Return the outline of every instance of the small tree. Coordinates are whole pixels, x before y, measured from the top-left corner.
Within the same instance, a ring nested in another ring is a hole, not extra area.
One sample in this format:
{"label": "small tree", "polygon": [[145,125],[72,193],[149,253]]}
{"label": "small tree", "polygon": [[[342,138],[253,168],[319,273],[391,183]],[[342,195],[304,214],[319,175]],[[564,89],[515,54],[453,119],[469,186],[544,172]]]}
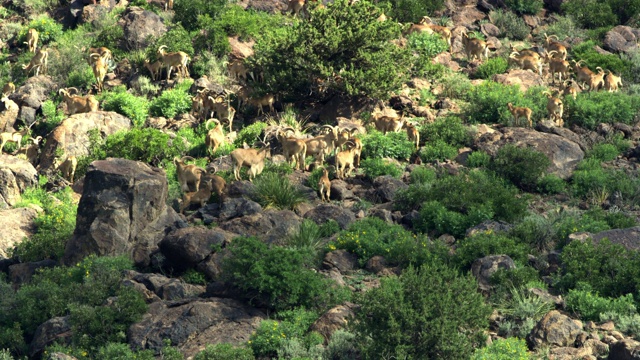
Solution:
{"label": "small tree", "polygon": [[386,98],[391,90],[399,89],[410,73],[404,70],[410,68],[411,58],[409,51],[390,42],[399,37],[401,28],[395,21],[376,22],[382,11],[369,2],[361,1],[350,6],[347,0],[337,0],[332,4],[328,4],[325,9],[310,10],[310,16],[308,20],[296,23],[292,26],[268,31],[256,41],[254,57],[249,58],[249,66],[264,73],[264,83],[255,85],[260,91],[282,94],[285,98],[292,99],[308,96],[311,90],[317,90],[318,82],[323,82],[330,90],[352,96],[368,96],[376,98]]}

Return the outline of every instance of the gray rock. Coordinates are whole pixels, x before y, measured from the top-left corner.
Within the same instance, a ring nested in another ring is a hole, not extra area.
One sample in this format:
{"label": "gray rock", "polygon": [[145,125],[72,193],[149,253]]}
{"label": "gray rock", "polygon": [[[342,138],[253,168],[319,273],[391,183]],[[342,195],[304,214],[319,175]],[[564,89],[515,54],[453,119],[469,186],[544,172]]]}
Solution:
{"label": "gray rock", "polygon": [[494,233],[501,232],[506,232],[510,230],[513,226],[503,221],[486,220],[481,223],[471,228],[467,229],[465,236],[468,237],[472,236],[476,234],[490,232]]}
{"label": "gray rock", "polygon": [[164,24],[162,18],[158,15],[150,11],[144,10],[138,7],[129,7],[123,14],[121,18],[118,22],[118,26],[124,27],[124,44],[129,48],[125,50],[145,49],[154,38],[158,38],[167,32],[167,28]]}
{"label": "gray rock", "polygon": [[347,183],[342,180],[336,179],[331,181],[331,194],[330,198],[333,200],[340,200],[338,201],[344,200],[351,199],[355,198],[354,194],[349,188]]}
{"label": "gray rock", "polygon": [[605,49],[614,52],[624,52],[637,47],[637,43],[638,39],[632,28],[628,26],[619,25],[615,27],[606,33],[603,43]]}
{"label": "gray rock", "polygon": [[177,229],[166,235],[159,245],[160,249],[166,258],[165,265],[177,271],[183,271],[189,268],[193,268],[199,263],[207,258],[214,250],[214,246],[221,246],[237,235],[230,234],[220,229],[209,229],[202,227],[187,227],[185,228]]}
{"label": "gray rock", "polygon": [[43,210],[34,206],[32,207],[0,210],[0,229],[3,229],[0,233],[0,257],[8,258],[12,251],[13,247],[22,242],[23,238],[28,238],[32,236],[36,229],[34,222],[34,220]]}
{"label": "gray rock", "polygon": [[24,85],[16,89],[16,92],[9,97],[12,100],[21,108],[20,111],[19,118],[29,125],[36,121],[35,114],[36,114],[36,110],[40,108],[42,103],[48,99],[50,93],[58,90],[58,84],[55,83],[49,75],[40,75],[28,78],[25,82]]}
{"label": "gray rock", "polygon": [[297,230],[302,220],[294,212],[287,210],[268,210],[263,212],[236,218],[225,222],[220,225],[220,229],[243,236],[254,236],[267,243],[278,243],[282,244],[285,238]]}
{"label": "gray rock", "polygon": [[56,342],[60,344],[69,343],[71,339],[71,326],[68,315],[64,317],[55,317],[41,324],[36,330],[34,337],[29,346],[29,354],[30,358],[35,358],[42,354],[43,350],[48,346]]}
{"label": "gray rock", "polygon": [[8,206],[12,206],[19,202],[21,198],[20,194],[27,188],[37,185],[38,180],[35,168],[26,160],[13,156],[4,154],[0,154],[0,209]]}
{"label": "gray rock", "polygon": [[241,344],[246,342],[257,328],[260,322],[268,317],[258,310],[231,299],[212,298],[178,303],[161,301],[151,304],[148,312],[141,321],[131,326],[128,332],[129,343],[135,350],[144,349],[150,349],[158,353],[163,346],[163,339],[171,340],[172,345],[177,347],[186,358],[192,357],[201,350],[204,344],[217,344],[222,343]]}
{"label": "gray rock", "polygon": [[404,183],[400,180],[388,175],[384,175],[378,177],[374,179],[373,184],[376,188],[376,192],[380,198],[382,202],[388,202],[393,200],[397,191],[408,187],[408,185]]}
{"label": "gray rock", "polygon": [[172,208],[166,206],[167,188],[167,179],[163,170],[151,167],[144,163],[121,159],[109,159],[94,162],[90,165],[85,178],[83,193],[78,206],[77,225],[72,239],[67,243],[64,258],[64,264],[73,264],[90,254],[104,255],[128,255],[138,266],[147,266],[150,262],[150,254],[157,250],[159,241],[164,238],[166,228],[183,222]]}
{"label": "gray rock", "polygon": [[341,273],[354,270],[358,268],[358,260],[356,255],[352,254],[347,251],[343,249],[333,251],[329,252],[325,255],[323,263],[323,267],[326,269],[337,268]]}
{"label": "gray rock", "polygon": [[350,211],[339,206],[330,204],[321,204],[314,209],[305,213],[304,218],[309,219],[320,225],[330,220],[335,220],[340,226],[343,230],[347,228],[351,223],[355,221],[355,215]]}
{"label": "gray rock", "polygon": [[609,239],[612,243],[619,244],[624,246],[630,250],[640,250],[640,227],[631,227],[633,228],[621,229],[616,229],[603,231],[591,236],[592,240],[597,242],[605,238]]}
{"label": "gray rock", "polygon": [[615,342],[609,346],[609,351],[608,360],[640,360],[640,342],[636,341],[632,339],[623,339],[623,340]]}
{"label": "gray rock", "polygon": [[475,260],[471,267],[471,272],[478,282],[479,288],[484,291],[488,291],[492,288],[490,281],[491,276],[500,269],[513,269],[516,267],[514,262],[508,255],[489,255]]}
{"label": "gray rock", "polygon": [[38,269],[45,268],[50,268],[54,267],[58,265],[56,261],[49,259],[36,262],[30,262],[14,264],[9,266],[9,279],[14,286],[18,286],[22,284],[27,283],[31,280],[32,276],[36,273]]}
{"label": "gray rock", "polygon": [[354,317],[356,306],[351,303],[345,303],[345,304],[337,306],[329,310],[314,322],[310,328],[311,331],[316,331],[325,337],[325,342],[327,342],[331,339],[331,335],[337,330],[345,328],[350,319]]}

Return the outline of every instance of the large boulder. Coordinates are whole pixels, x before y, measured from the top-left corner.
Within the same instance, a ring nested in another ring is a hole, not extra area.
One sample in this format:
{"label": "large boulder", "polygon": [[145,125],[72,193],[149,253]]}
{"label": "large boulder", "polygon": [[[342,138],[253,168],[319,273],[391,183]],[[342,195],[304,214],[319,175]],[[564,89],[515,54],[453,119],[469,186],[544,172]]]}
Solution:
{"label": "large boulder", "polygon": [[325,338],[325,342],[329,341],[332,335],[336,330],[343,329],[347,326],[349,320],[355,316],[354,309],[355,305],[351,303],[347,303],[342,305],[339,305],[329,310],[319,318],[311,325],[310,330],[319,332]]}
{"label": "large boulder", "polygon": [[131,120],[126,117],[114,112],[109,112],[100,111],[96,112],[84,113],[73,115],[61,122],[46,138],[46,144],[42,150],[38,167],[38,170],[46,172],[53,169],[56,153],[63,153],[67,155],[74,155],[77,157],[88,155],[88,150],[90,142],[89,131],[95,129],[103,136],[107,136],[121,130],[127,130],[131,128]]}
{"label": "large boulder", "polygon": [[637,47],[637,40],[638,42],[637,32],[639,31],[627,26],[620,25],[615,27],[606,33],[605,38],[603,44],[605,49],[614,52],[624,52]]}
{"label": "large boulder", "polygon": [[42,210],[35,207],[27,207],[25,208],[18,208],[14,209],[0,210],[0,228],[3,230],[0,233],[0,257],[8,258],[14,246],[20,243],[25,237],[28,238],[35,232],[34,220]]}
{"label": "large boulder", "polygon": [[610,350],[607,359],[612,360],[640,360],[640,342],[629,338],[618,341],[610,345]]}
{"label": "large boulder", "polygon": [[234,37],[228,37],[229,43],[231,49],[230,54],[232,58],[243,59],[247,58],[253,55],[254,53],[253,47],[256,41],[252,40],[248,42],[240,41],[237,36]]}
{"label": "large boulder", "polygon": [[633,228],[621,229],[616,229],[603,231],[591,236],[594,241],[599,241],[606,238],[610,240],[612,243],[619,244],[624,246],[630,250],[640,250],[640,227],[631,227]]}
{"label": "large boulder", "polygon": [[301,222],[301,218],[293,212],[288,210],[268,210],[263,212],[232,219],[220,225],[220,229],[243,236],[254,236],[267,243],[282,243],[286,237],[294,233],[298,228]]}
{"label": "large boulder", "polygon": [[39,358],[45,348],[55,342],[61,344],[70,342],[72,334],[71,328],[71,324],[69,316],[65,316],[63,317],[54,317],[39,325],[29,346],[29,354],[30,358]]}
{"label": "large boulder", "polygon": [[560,136],[552,134],[538,132],[532,129],[525,128],[507,127],[492,133],[486,133],[475,140],[475,146],[480,150],[482,150],[494,156],[502,146],[509,144],[521,147],[529,147],[544,154],[551,160],[551,164],[547,171],[564,179],[570,177],[576,165],[584,158],[584,154],[579,145],[574,142]]}
{"label": "large boulder", "polygon": [[573,345],[577,337],[582,331],[582,324],[578,321],[573,320],[569,317],[553,309],[543,317],[535,326],[527,337],[527,341],[530,348],[535,350],[544,347],[552,346],[565,347]]}
{"label": "large boulder", "polygon": [[188,358],[192,357],[207,345],[223,343],[242,344],[249,340],[251,335],[257,328],[260,322],[268,317],[258,310],[231,299],[211,298],[178,303],[166,302],[156,302],[150,305],[149,311],[140,322],[132,325],[129,329],[128,334],[129,344],[135,349],[150,349],[158,353],[163,346],[163,340],[168,339]]}
{"label": "large boulder", "polygon": [[124,27],[124,43],[129,48],[126,50],[145,49],[154,38],[158,38],[167,32],[167,28],[163,22],[163,19],[158,15],[150,11],[137,7],[129,7],[123,14],[121,18],[118,22],[118,26]]}
{"label": "large boulder", "polygon": [[376,193],[381,201],[382,202],[388,202],[393,200],[398,190],[404,189],[408,187],[404,182],[389,175],[384,175],[374,178],[373,184],[376,189]]}
{"label": "large boulder", "polygon": [[[137,290],[143,293],[143,295],[152,301],[167,300],[175,300],[195,298],[201,295],[205,292],[205,287],[201,285],[192,285],[175,278],[169,278],[160,274],[150,273],[139,273],[135,271],[128,271],[122,285],[128,286],[132,286]],[[149,297],[147,292],[151,292],[154,296]]]}
{"label": "large boulder", "polygon": [[515,262],[507,255],[491,255],[477,259],[472,263],[471,272],[478,282],[479,288],[484,291],[489,291],[492,287],[490,282],[491,276],[501,269],[508,270],[515,269]]}
{"label": "large boulder", "polygon": [[222,247],[226,243],[232,240],[236,235],[217,228],[209,229],[202,227],[186,227],[177,229],[166,235],[164,239],[160,242],[159,247],[166,259],[165,265],[177,271],[181,271],[194,267],[199,263],[206,259],[214,250],[216,246]]}
{"label": "large boulder", "polygon": [[26,188],[35,186],[38,182],[37,173],[32,164],[25,160],[10,155],[0,154],[0,209],[15,205],[20,199],[20,195]]}
{"label": "large boulder", "polygon": [[530,87],[537,86],[544,86],[546,83],[542,77],[538,74],[532,71],[528,70],[517,69],[513,69],[503,74],[497,74],[493,76],[493,81],[506,85],[518,85],[522,92],[526,92]]}
{"label": "large boulder", "polygon": [[167,180],[164,171],[140,162],[121,159],[108,159],[93,162],[89,167],[85,179],[83,193],[78,206],[77,223],[73,238],[67,243],[64,258],[64,264],[73,264],[90,254],[104,255],[128,255],[138,266],[147,266],[150,261],[150,254],[158,249],[158,243],[165,237],[165,229],[182,222],[176,212],[165,204],[167,195]]}
{"label": "large boulder", "polygon": [[5,99],[7,100],[0,102],[0,132],[12,132],[16,130],[14,126],[19,114],[19,108],[17,104],[13,101],[9,99]]}
{"label": "large boulder", "polygon": [[333,204],[322,204],[304,214],[304,218],[314,221],[316,224],[321,225],[330,220],[336,221],[342,229],[346,229],[349,225],[355,221],[355,215],[349,210]]}
{"label": "large boulder", "polygon": [[58,90],[58,84],[55,83],[50,76],[44,75],[29,77],[25,82],[23,86],[17,88],[15,93],[9,96],[20,108],[19,118],[29,125],[36,121],[36,112],[41,106],[41,104],[49,98],[49,94]]}

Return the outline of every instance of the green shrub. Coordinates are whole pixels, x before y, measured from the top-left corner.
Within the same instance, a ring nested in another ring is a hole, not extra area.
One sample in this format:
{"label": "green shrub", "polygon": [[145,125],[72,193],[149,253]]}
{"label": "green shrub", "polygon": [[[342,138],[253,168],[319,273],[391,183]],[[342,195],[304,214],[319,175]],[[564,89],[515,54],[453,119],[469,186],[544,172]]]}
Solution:
{"label": "green shrub", "polygon": [[362,153],[362,158],[380,159],[386,157],[405,161],[409,159],[414,150],[415,146],[412,142],[407,139],[406,133],[401,132],[397,133],[393,132],[385,135],[379,131],[373,130],[369,134],[362,139],[363,146]]}
{"label": "green shrub", "polygon": [[507,60],[501,57],[494,57],[484,62],[478,66],[475,73],[475,77],[482,79],[488,79],[492,78],[495,74],[501,74],[507,71],[509,65],[508,64]]}
{"label": "green shrub", "polygon": [[285,240],[286,245],[300,251],[318,254],[323,246],[322,238],[324,237],[320,228],[316,223],[309,219],[305,219],[301,222],[297,231],[287,237]]}
{"label": "green shrub", "polygon": [[333,79],[339,69],[341,81],[329,81],[329,90],[349,96],[360,96],[365,94],[370,97],[384,99],[388,97],[390,92],[400,88],[410,74],[403,69],[409,68],[412,61],[409,49],[393,46],[379,46],[399,37],[401,30],[400,25],[394,21],[376,22],[383,10],[368,2],[358,2],[350,6],[348,0],[338,0],[328,5],[327,11],[312,11],[312,21],[294,22],[292,26],[288,26],[264,33],[257,39],[254,48],[256,54],[248,59],[250,68],[261,67],[264,71],[265,78],[263,84],[256,84],[257,92],[264,93],[268,92],[281,94],[285,102],[309,96],[309,89],[314,86],[313,79]]}
{"label": "green shrub", "polygon": [[144,98],[135,96],[127,91],[124,86],[115,88],[111,91],[105,92],[98,97],[101,103],[102,109],[106,111],[113,111],[129,118],[136,127],[142,127],[147,119],[149,111],[149,102]]}
{"label": "green shrub", "polygon": [[59,0],[17,0],[13,2],[13,5],[24,13],[31,15],[37,15],[45,13],[49,11],[55,10],[58,5],[59,7]]}
{"label": "green shrub", "polygon": [[279,313],[277,318],[282,321],[268,320],[263,320],[255,333],[251,336],[250,345],[255,355],[261,357],[274,357],[276,353],[287,340],[292,339],[303,339],[308,329],[319,316],[314,312],[306,310],[303,307]]}
{"label": "green shrub", "polygon": [[[444,205],[437,201],[424,202],[420,211],[418,220],[414,222],[413,226],[417,231],[428,232],[432,232],[436,236],[443,234],[449,234],[458,237],[462,237],[468,228],[472,226],[472,222],[466,215],[456,211],[450,210]],[[478,223],[491,218],[494,214],[488,213],[482,218],[480,218]]]}
{"label": "green shrub", "polygon": [[251,360],[255,359],[252,349],[248,348],[239,347],[235,347],[230,344],[226,344],[222,343],[224,344],[207,345],[205,349],[197,354],[194,359],[197,360]]}
{"label": "green shrub", "polygon": [[[529,26],[525,23],[523,19],[512,12],[499,9],[498,10],[490,12],[489,17],[494,25],[498,27],[501,32],[501,36],[506,37],[512,40],[525,40],[531,32]],[[496,73],[501,73],[506,71],[507,65],[506,65],[504,70]],[[480,77],[483,78],[490,78],[488,77]],[[505,59],[504,63],[507,63]]]}
{"label": "green shrub", "polygon": [[570,16],[582,27],[592,29],[608,26],[614,26],[617,24],[618,20],[609,3],[605,1],[593,0],[573,0],[562,3],[562,9],[566,14]]}
{"label": "green shrub", "polygon": [[[571,38],[586,38],[586,33],[584,29],[580,28],[570,16],[555,16],[556,21],[548,25],[546,29],[546,33],[548,36],[555,35],[561,40],[562,40],[568,37]],[[539,40],[544,41],[543,36]]]}
{"label": "green shrub", "polygon": [[199,15],[197,22],[197,28],[200,29],[194,38],[194,49],[199,53],[203,54],[195,58],[192,65],[194,74],[201,75],[205,74],[204,64],[207,60],[211,61],[214,57],[224,57],[231,49],[227,35],[222,27],[220,22],[208,15]]}
{"label": "green shrub", "polygon": [[277,310],[290,309],[297,306],[322,309],[344,299],[345,293],[336,287],[332,281],[306,267],[316,261],[312,255],[292,249],[275,246],[270,247],[255,238],[237,238],[227,247],[230,257],[223,260],[223,278],[244,291],[252,302]]}
{"label": "green shrub", "polygon": [[236,5],[230,5],[225,8],[216,24],[224,30],[227,36],[239,36],[240,39],[246,41],[256,38],[266,30],[273,31],[278,28],[284,26],[285,21],[285,17],[275,16],[263,11],[256,11],[252,9],[245,10],[243,7]]}
{"label": "green shrub", "polygon": [[542,176],[539,180],[537,184],[537,191],[543,194],[556,194],[561,193],[565,191],[567,186],[566,182],[561,178],[553,174],[549,174]]}
{"label": "green shrub", "polygon": [[453,116],[447,116],[424,126],[420,130],[420,137],[426,142],[442,141],[456,148],[468,146],[473,142],[472,138],[466,126],[465,126],[460,118]]}
{"label": "green shrub", "polygon": [[526,360],[530,359],[526,342],[522,339],[510,337],[512,338],[500,339],[494,340],[491,344],[486,347],[477,349],[472,355],[471,360]]}
{"label": "green shrub", "polygon": [[487,168],[491,161],[491,156],[487,153],[483,151],[479,150],[480,151],[474,151],[468,156],[467,161],[467,166],[471,168]]}
{"label": "green shrub", "polygon": [[68,76],[66,83],[67,87],[84,88],[89,88],[96,82],[95,77],[91,68],[87,66],[82,69],[77,70],[73,70]]}
{"label": "green shrub", "polygon": [[603,162],[605,162],[613,160],[619,155],[619,151],[617,147],[612,144],[602,143],[594,145],[590,151],[588,151],[586,157],[591,158],[597,159]]}
{"label": "green shrub", "polygon": [[408,47],[413,53],[419,55],[415,58],[413,70],[414,75],[419,76],[424,76],[433,72],[435,67],[432,63],[432,59],[437,55],[448,50],[450,45],[438,34],[428,34],[424,32],[413,32],[408,38]]}
{"label": "green shrub", "polygon": [[356,360],[359,353],[356,347],[355,334],[349,332],[338,328],[331,336],[331,338],[325,349],[324,356],[325,359],[342,360]]}
{"label": "green shrub", "polygon": [[111,342],[100,348],[96,351],[95,358],[98,359],[129,360],[154,360],[153,351],[149,350],[138,352],[134,352],[128,344],[124,343],[119,343]]}
{"label": "green shrub", "polygon": [[191,109],[192,101],[188,91],[192,83],[190,80],[185,80],[172,89],[164,91],[161,95],[152,100],[149,107],[149,113],[153,116],[162,116],[168,118],[173,118],[180,114],[188,113]]}
{"label": "green shrub", "polygon": [[487,81],[472,88],[468,95],[469,102],[464,109],[464,113],[469,122],[474,123],[498,123],[508,124],[512,117],[511,113],[506,109],[506,104],[510,102],[516,106],[525,106],[523,95],[517,85],[504,85],[491,81]]}
{"label": "green shrub", "polygon": [[614,312],[605,311],[605,312],[600,314],[600,321],[603,322],[609,321],[613,321],[617,330],[631,335],[635,338],[640,334],[640,315],[636,313],[629,315],[625,315]]}
{"label": "green shrub", "polygon": [[440,80],[442,87],[442,96],[448,97],[454,99],[458,99],[467,100],[473,86],[470,80],[466,75],[456,72],[451,72],[444,75]]}
{"label": "green shrub", "polygon": [[489,165],[489,169],[493,171],[500,176],[510,181],[521,189],[531,191],[535,189],[539,179],[551,164],[551,161],[542,153],[528,148],[518,147],[514,145],[507,144],[499,149]]}
{"label": "green shrub", "polygon": [[14,360],[14,358],[12,357],[10,352],[9,349],[4,349],[0,350],[0,360]]}
{"label": "green shrub", "polygon": [[527,14],[534,15],[538,13],[542,8],[544,4],[543,0],[505,0],[504,3],[506,7],[520,14]]}
{"label": "green shrub", "polygon": [[265,208],[273,207],[280,209],[287,209],[292,210],[298,205],[302,203],[306,200],[304,194],[294,185],[290,182],[288,178],[272,172],[266,172],[255,179],[255,192],[252,197]]}
{"label": "green shrub", "polygon": [[517,336],[523,338],[529,334],[537,322],[546,314],[554,308],[554,304],[536,295],[529,292],[527,287],[510,288],[510,296],[500,304],[500,313],[504,315],[505,319],[499,328],[498,333],[502,336]]}
{"label": "green shrub", "polygon": [[450,160],[454,159],[458,154],[457,148],[448,144],[441,140],[435,140],[437,141],[428,142],[421,148],[419,154],[423,162],[429,163],[430,162]]}
{"label": "green shrub", "polygon": [[588,284],[594,292],[606,297],[618,297],[629,293],[634,294],[638,289],[638,280],[640,280],[640,258],[637,252],[627,249],[621,245],[611,243],[608,239],[604,239],[595,244],[591,241],[574,241],[564,247],[561,256],[561,260],[564,266],[562,274],[558,281],[558,288],[566,290],[576,288],[578,282],[583,282]]}
{"label": "green shrub", "polygon": [[57,38],[50,40],[56,42],[55,48],[50,48],[48,52],[48,57],[47,74],[53,77],[59,84],[65,84],[69,82],[68,76],[73,75],[77,79],[72,81],[77,81],[78,73],[85,74],[86,69],[89,68],[85,52],[79,50],[79,48],[88,47],[90,40],[88,33],[89,26],[84,26],[79,26],[75,29],[66,31],[55,37]]}
{"label": "green shrub", "polygon": [[45,210],[34,219],[34,225],[37,230],[30,238],[19,243],[14,250],[14,256],[25,262],[48,259],[60,259],[63,255],[67,241],[72,237],[75,227],[77,206],[73,202],[71,189],[67,188],[52,195],[47,193],[44,187],[47,178],[42,177],[40,187],[26,189],[22,196],[22,201],[15,207],[24,207],[34,203]]}
{"label": "green shrub", "polygon": [[42,46],[54,41],[60,36],[62,35],[63,31],[62,25],[57,22],[46,13],[33,18],[29,23],[29,24],[20,31],[19,38],[21,42],[26,41],[26,35],[29,29],[33,28],[39,32],[38,48],[41,48]]}
{"label": "green shrub", "polygon": [[571,47],[571,53],[576,59],[576,61],[580,60],[584,60],[585,64],[593,71],[596,71],[596,67],[601,67],[604,69],[609,70],[617,74],[623,74],[627,72],[632,64],[624,60],[620,56],[613,54],[602,54],[597,52],[596,47],[597,44],[593,41],[586,41]]}
{"label": "green shrub", "polygon": [[502,254],[510,256],[514,261],[527,262],[528,247],[514,238],[505,235],[489,233],[480,233],[470,237],[465,238],[456,249],[456,259],[457,263],[464,268],[470,268],[471,264],[477,259],[491,255],[500,255]]}
{"label": "green shrub", "polygon": [[431,14],[436,11],[444,9],[444,0],[386,0],[378,2],[378,4],[381,8],[386,9],[385,13],[386,15],[404,23],[418,23],[425,14]]}
{"label": "green shrub", "polygon": [[[361,344],[364,359],[377,359],[383,356],[394,356],[398,358],[429,358],[468,359],[479,344],[484,342],[483,330],[487,324],[487,318],[491,311],[477,291],[477,283],[470,275],[462,276],[455,270],[443,265],[437,263],[423,266],[419,269],[409,268],[399,277],[382,278],[380,287],[371,289],[364,294],[361,301],[361,310],[357,313],[356,330],[356,337]],[[426,333],[423,329],[431,329]],[[466,331],[460,332],[461,327]]]}
{"label": "green shrub", "polygon": [[41,104],[41,108],[44,120],[36,123],[32,129],[33,131],[32,137],[39,135],[44,137],[62,122],[67,117],[62,110],[58,110],[56,105],[59,105],[51,100],[46,100]]}
{"label": "green shrub", "polygon": [[100,31],[95,38],[92,43],[92,47],[101,47],[103,46],[109,48],[112,52],[112,56],[119,58],[125,54],[120,48],[121,48],[122,39],[124,38],[124,31],[123,27],[119,26],[107,26]]}
{"label": "green shrub", "polygon": [[503,298],[514,289],[528,289],[532,287],[536,287],[546,289],[546,285],[541,280],[537,270],[530,266],[522,265],[518,260],[516,263],[516,268],[510,269],[498,269],[490,278],[490,282],[493,287],[494,296],[498,299],[502,297]]}
{"label": "green shrub", "polygon": [[329,250],[344,249],[358,256],[359,265],[363,267],[372,256],[383,256],[389,263],[404,266],[411,264],[418,265],[439,257],[440,253],[437,244],[430,243],[426,237],[419,237],[406,230],[401,225],[391,225],[378,218],[366,218],[354,223],[346,230],[339,234],[335,241],[329,244]]}
{"label": "green shrub", "polygon": [[[147,47],[147,59],[157,59],[157,51],[160,46],[164,45],[168,46],[165,50],[167,53],[181,51],[187,53],[190,57],[194,57],[195,51],[192,42],[192,38],[189,32],[179,24],[169,30]],[[188,90],[190,85],[185,88]]]}
{"label": "green shrub", "polygon": [[267,124],[263,122],[256,122],[252,124],[247,126],[246,126],[240,130],[236,139],[233,144],[240,149],[243,145],[244,142],[250,146],[256,141],[260,139],[260,135],[262,134],[263,130],[267,128]]}
{"label": "green shrub", "polygon": [[436,173],[433,169],[423,166],[421,166],[416,168],[411,172],[410,177],[412,184],[427,184],[431,183],[436,180]]}
{"label": "green shrub", "polygon": [[592,292],[588,286],[580,286],[576,289],[570,289],[565,298],[566,309],[578,315],[583,321],[600,321],[600,313],[612,312],[628,316],[636,313],[635,301],[632,294],[627,294],[617,298],[608,298],[602,297],[597,294]]}
{"label": "green shrub", "polygon": [[390,161],[384,159],[374,158],[369,158],[361,161],[360,166],[364,174],[368,179],[372,180],[379,176],[388,175],[397,178],[402,175],[402,170],[397,165]]}
{"label": "green shrub", "polygon": [[181,138],[171,139],[168,134],[156,129],[150,128],[144,128],[142,129],[132,129],[128,131],[123,131],[115,133],[107,137],[103,149],[105,157],[113,157],[145,162],[153,166],[157,166],[164,161],[170,161],[177,156],[181,156],[186,152],[186,147]]}
{"label": "green shrub", "polygon": [[604,169],[598,165],[596,168],[584,168],[580,166],[590,160],[600,163],[598,159],[587,159],[579,164],[574,172],[571,185],[576,196],[585,197],[592,193],[596,190],[605,192],[611,194],[617,191],[625,198],[631,198],[638,186],[638,179],[631,177],[622,171],[613,169]]}
{"label": "green shrub", "polygon": [[185,2],[181,1],[175,2],[173,9],[175,14],[173,18],[174,22],[182,24],[187,31],[196,31],[200,29],[198,26],[198,20],[200,16],[208,16],[215,19],[222,13],[222,10],[227,3],[225,0],[195,0],[193,1]]}

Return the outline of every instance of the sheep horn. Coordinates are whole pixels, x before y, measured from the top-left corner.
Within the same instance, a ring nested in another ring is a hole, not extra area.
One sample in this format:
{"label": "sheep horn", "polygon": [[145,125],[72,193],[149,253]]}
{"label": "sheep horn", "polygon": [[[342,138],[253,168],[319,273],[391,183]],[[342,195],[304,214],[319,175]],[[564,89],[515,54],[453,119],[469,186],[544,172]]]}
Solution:
{"label": "sheep horn", "polygon": [[188,159],[194,161],[196,160],[193,157],[189,156],[183,156],[183,157],[179,159],[183,162],[186,161],[183,159]]}
{"label": "sheep horn", "polygon": [[67,92],[68,91],[72,89],[75,90],[74,94],[78,94],[79,92],[79,90],[78,89],[74,87],[69,87],[71,88],[67,88]]}

